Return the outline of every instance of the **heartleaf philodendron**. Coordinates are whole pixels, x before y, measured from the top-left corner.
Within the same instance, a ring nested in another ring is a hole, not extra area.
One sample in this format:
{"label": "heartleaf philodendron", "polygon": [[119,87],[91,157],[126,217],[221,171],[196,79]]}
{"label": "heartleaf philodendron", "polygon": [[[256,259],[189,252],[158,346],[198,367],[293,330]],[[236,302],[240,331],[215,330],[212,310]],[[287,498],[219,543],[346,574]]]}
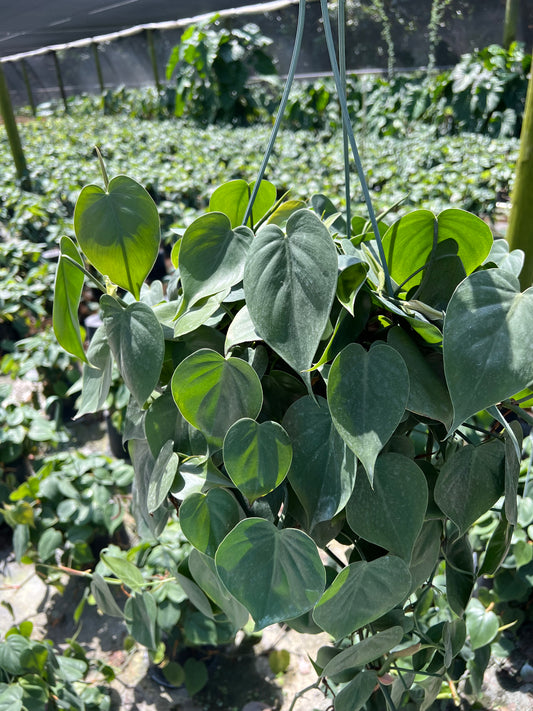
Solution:
{"label": "heartleaf philodendron", "polygon": [[[487,609],[484,598],[470,603],[477,576],[497,575],[499,564],[529,566],[529,544],[512,530],[532,520],[529,494],[523,488],[519,424],[508,425],[495,407],[502,402],[520,417],[520,400],[533,382],[533,290],[520,293],[516,272],[521,260],[492,245],[489,227],[462,210],[414,211],[389,226],[378,220],[388,265],[379,262],[379,249],[365,217],[354,215],[347,235],[347,219],[326,196],[316,196],[306,203],[291,200],[274,205],[276,191],[266,182],[259,191],[248,227],[242,225],[251,187],[246,180],[233,181],[214,191],[209,212],[193,221],[172,248],[173,273],[165,291],[160,283],[140,289],[159,245],[151,206],[137,184],[122,177],[109,182],[108,193],[91,186],[81,197],[74,218],[81,252],[65,237],[56,282],[54,325],[61,344],[80,359],[85,357],[80,414],[104,408],[111,384],[113,359],[132,396],[124,416],[124,434],[134,469],[133,505],[139,528],[152,540],[167,540],[166,523],[179,515],[181,530],[193,550],[175,564],[176,536],[165,554],[166,576],[155,584],[128,558],[104,552],[102,562],[132,593],[121,613],[103,576],[95,575],[92,586],[97,604],[108,614],[123,616],[136,639],[154,651],[166,636],[191,644],[227,643],[251,616],[257,629],[284,622],[300,632],[328,632],[340,645],[321,647],[315,665],[318,674],[331,678],[335,710],[400,707],[403,698],[418,711],[428,710],[441,689],[441,679],[469,665],[480,678],[488,658],[487,651],[503,623],[498,607]],[[102,273],[129,293],[118,295],[110,282],[99,303],[103,322],[85,355],[76,313],[84,277],[83,255]],[[169,673],[195,690],[206,680],[204,665],[169,668]],[[53,531],[40,542],[40,552],[49,560],[59,539]],[[401,679],[394,680],[397,659],[405,663]],[[19,528],[19,550],[27,543]]]}

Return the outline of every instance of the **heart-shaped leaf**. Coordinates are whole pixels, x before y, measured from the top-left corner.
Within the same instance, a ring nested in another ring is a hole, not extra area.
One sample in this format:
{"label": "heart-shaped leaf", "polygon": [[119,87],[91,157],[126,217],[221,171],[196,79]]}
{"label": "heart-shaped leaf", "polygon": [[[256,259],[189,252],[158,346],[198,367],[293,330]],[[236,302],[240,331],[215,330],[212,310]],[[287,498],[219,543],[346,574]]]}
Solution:
{"label": "heart-shaped leaf", "polygon": [[191,305],[202,299],[230,288],[242,280],[247,253],[253,239],[253,234],[250,229],[243,227],[232,228],[229,218],[220,212],[212,212],[203,215],[195,220],[187,229],[182,238],[179,255],[179,267],[185,302]]}
{"label": "heart-shaped leaf", "polygon": [[383,238],[383,246],[389,271],[393,279],[399,284],[409,279],[406,285],[407,289],[419,284],[423,276],[422,272],[415,273],[428,262],[438,243],[447,240],[454,240],[458,247],[457,253],[463,264],[467,275],[484,262],[491,248],[493,241],[490,229],[481,219],[470,213],[457,209],[449,209],[442,212],[437,218],[428,210],[417,210],[402,217],[389,228]]}
{"label": "heart-shaped leaf", "polygon": [[533,381],[533,360],[530,347],[530,337],[533,330],[533,287],[520,294],[519,280],[508,272],[498,269],[491,269],[470,275],[458,286],[449,304],[444,324],[443,345],[445,374],[454,409],[454,419],[450,431],[454,430],[470,416],[514,395]]}
{"label": "heart-shaped leaf", "polygon": [[315,544],[305,533],[294,529],[279,530],[272,524],[264,519],[248,518],[237,525],[221,543],[215,557],[218,574],[231,594],[248,609],[256,624],[257,630],[272,624],[296,617],[311,609],[322,593],[325,585],[325,572]]}
{"label": "heart-shaped leaf", "polygon": [[180,507],[180,522],[183,533],[196,549],[212,557],[223,539],[234,527],[240,520],[240,509],[238,503],[230,492],[224,489],[210,489],[206,494],[200,493],[194,493],[186,498]]}
{"label": "heart-shaped leaf", "polygon": [[467,445],[455,452],[445,463],[440,472],[434,491],[435,501],[439,507],[457,526],[462,535],[483,514],[488,511],[505,491],[505,445],[498,440],[493,440],[478,446]]}
{"label": "heart-shaped leaf", "polygon": [[331,367],[328,379],[328,402],[334,424],[343,439],[365,467],[370,483],[372,483],[376,458],[383,447],[391,436],[403,417],[409,394],[409,378],[406,365],[399,353],[385,344],[377,343],[367,353],[360,344],[350,344],[338,355]]}
{"label": "heart-shaped leaf", "polygon": [[[326,227],[313,213],[307,210],[299,210],[288,219],[285,233],[276,225],[268,225],[259,231],[254,241],[254,249],[249,253],[244,274],[244,289],[249,313],[258,334],[293,368],[298,372],[309,369],[328,320],[337,285],[337,255],[334,243]],[[303,376],[309,385],[311,377],[307,374]]]}
{"label": "heart-shaped leaf", "polygon": [[60,244],[61,254],[57,269],[54,290],[53,313],[52,318],[54,332],[59,343],[66,351],[86,362],[86,357],[81,336],[78,315],[78,309],[84,282],[84,274],[75,266],[64,257],[69,257],[83,267],[83,261],[76,246],[68,236],[62,236]]}
{"label": "heart-shaped leaf", "polygon": [[318,625],[337,640],[372,622],[391,610],[405,599],[409,593],[411,585],[411,579],[407,565],[402,559],[394,556],[385,556],[369,562],[361,561],[351,564],[340,572],[314,608],[313,618]]}
{"label": "heart-shaped leaf", "polygon": [[226,470],[235,485],[252,502],[274,490],[284,479],[289,469],[292,458],[292,447],[288,436],[282,426],[275,422],[269,421],[259,424],[251,419],[246,418],[238,421],[229,429],[224,440],[223,453]]}
{"label": "heart-shaped leaf", "polygon": [[315,400],[308,396],[299,399],[288,409],[283,420],[283,425],[290,437],[293,448],[293,457],[288,476],[290,483],[303,507],[307,516],[307,526],[310,530],[318,523],[331,519],[344,507],[352,491],[356,474],[357,461],[354,454],[347,446],[335,428],[325,399],[319,397]]}
{"label": "heart-shaped leaf", "polygon": [[141,286],[149,273],[157,257],[160,241],[160,228],[158,212],[155,203],[145,189],[134,180],[121,174],[111,180],[106,191],[95,185],[88,185],[82,189],[75,207],[74,216],[74,229],[81,248],[87,258],[101,274],[107,275],[111,281],[130,292],[139,300]]}
{"label": "heart-shaped leaf", "polygon": [[235,358],[224,359],[221,355],[209,349],[200,349],[180,363],[173,374],[171,385],[174,400],[185,419],[204,434],[210,443],[220,448],[228,430],[237,420],[247,417],[254,419],[259,413],[262,403],[262,393],[261,384],[257,375],[251,366],[243,360]]}
{"label": "heart-shaped leaf", "polygon": [[475,650],[491,643],[498,633],[500,624],[498,616],[493,611],[486,609],[480,601],[474,598],[469,603],[466,612],[466,625],[472,649]]}
{"label": "heart-shaped leaf", "polygon": [[165,351],[163,331],[151,308],[140,302],[130,304],[126,309],[122,308],[114,298],[103,294],[100,301],[107,337],[118,367],[126,385],[141,407],[154,390],[159,378]]}
{"label": "heart-shaped leaf", "polygon": [[403,558],[409,563],[414,544],[422,527],[428,500],[428,491],[425,476],[413,460],[400,454],[386,453],[379,456],[376,463],[372,488],[367,477],[357,477],[352,495],[346,508],[347,522],[354,532],[366,540],[382,547],[390,552]]}
{"label": "heart-shaped leaf", "polygon": [[[247,206],[255,183],[248,183],[244,180],[239,179],[230,181],[218,187],[211,196],[209,206],[210,211],[224,213],[230,220],[232,228],[242,225]],[[262,180],[253,205],[251,219],[247,225],[251,226],[257,223],[275,203],[277,191],[274,185],[268,181]]]}

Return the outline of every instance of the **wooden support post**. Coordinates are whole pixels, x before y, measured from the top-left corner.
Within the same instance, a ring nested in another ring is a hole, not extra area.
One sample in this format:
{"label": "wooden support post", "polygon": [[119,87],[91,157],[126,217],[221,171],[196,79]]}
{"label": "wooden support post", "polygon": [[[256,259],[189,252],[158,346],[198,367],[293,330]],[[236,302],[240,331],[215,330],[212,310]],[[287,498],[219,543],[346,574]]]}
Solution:
{"label": "wooden support post", "polygon": [[65,113],[69,113],[68,104],[62,77],[61,72],[59,60],[55,51],[52,51],[51,54],[53,58],[58,84],[64,107]]}
{"label": "wooden support post", "polygon": [[159,79],[157,60],[152,32],[149,28],[146,32],[149,52],[154,76],[155,84],[158,92],[161,91],[161,85]]}
{"label": "wooden support post", "polygon": [[26,61],[23,58],[20,62],[24,81],[28,97],[28,101],[34,118],[36,115],[36,108],[34,100],[28,73]]}
{"label": "wooden support post", "polygon": [[105,90],[103,75],[98,52],[98,47],[97,43],[93,42],[91,46],[92,46],[93,53],[96,69],[99,84],[101,93],[103,94]]}
{"label": "wooden support post", "polygon": [[2,63],[0,61],[0,112],[4,123],[15,165],[16,174],[22,188],[26,190],[31,190],[31,183],[27,166],[16,122]]}

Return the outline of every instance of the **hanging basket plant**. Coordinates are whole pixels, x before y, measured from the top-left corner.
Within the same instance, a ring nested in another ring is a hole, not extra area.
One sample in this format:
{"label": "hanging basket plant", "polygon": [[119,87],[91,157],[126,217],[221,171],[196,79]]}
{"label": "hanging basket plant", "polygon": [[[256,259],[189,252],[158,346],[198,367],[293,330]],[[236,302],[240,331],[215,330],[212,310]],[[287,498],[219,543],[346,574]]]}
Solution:
{"label": "hanging basket plant", "polygon": [[[470,599],[479,576],[493,575],[505,556],[516,520],[522,430],[501,413],[522,414],[519,397],[532,381],[533,290],[519,291],[520,252],[508,252],[478,217],[457,209],[412,212],[389,225],[374,213],[343,95],[343,67],[337,67],[326,2],[322,1],[324,26],[343,113],[346,151],[346,210],[324,195],[276,199],[276,189],[263,178],[294,75],[304,24],[305,4],[302,0],[293,63],[265,160],[255,183],[232,181],[215,190],[209,210],[190,225],[171,251],[177,278],[163,299],[159,288],[144,285],[159,249],[159,222],[154,203],[141,186],[123,175],[83,189],[74,217],[78,243],[62,238],[53,318],[56,336],[65,349],[84,360],[80,414],[100,409],[106,399],[113,359],[131,393],[123,430],[135,470],[135,514],[156,538],[177,508],[183,532],[194,548],[180,580],[194,600],[209,598],[217,606],[217,622],[238,630],[250,615],[257,629],[282,621],[302,632],[328,632],[333,642],[320,649],[314,664],[320,681],[326,680],[337,710],[399,708],[406,695],[422,711],[430,708],[444,683],[450,690],[468,667],[478,688],[499,625],[489,607]],[[77,320],[77,306],[85,276],[85,258],[100,274],[102,323],[85,354]],[[481,558],[474,560],[468,532],[478,518],[494,507],[500,521]],[[349,146],[363,187],[369,215],[351,214]],[[138,620],[150,618],[154,602],[140,584],[130,586]],[[105,581],[98,579],[99,600],[106,600]]]}

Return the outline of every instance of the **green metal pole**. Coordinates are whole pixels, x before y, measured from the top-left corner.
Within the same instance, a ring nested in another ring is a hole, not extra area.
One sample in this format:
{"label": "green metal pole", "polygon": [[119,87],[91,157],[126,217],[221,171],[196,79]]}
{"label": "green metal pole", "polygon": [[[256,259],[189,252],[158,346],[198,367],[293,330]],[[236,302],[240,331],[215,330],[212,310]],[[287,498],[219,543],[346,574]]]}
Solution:
{"label": "green metal pole", "polygon": [[64,107],[65,113],[69,113],[68,104],[62,77],[61,72],[59,60],[55,51],[52,51],[51,54],[53,58],[58,84]]}
{"label": "green metal pole", "polygon": [[16,122],[2,64],[0,61],[0,112],[2,116],[9,142],[15,165],[17,177],[24,190],[31,190],[31,183],[27,166]]}
{"label": "green metal pole", "polygon": [[26,61],[23,58],[21,61],[21,66],[23,77],[27,92],[29,104],[34,118],[36,115],[36,108],[34,100],[28,73]]}
{"label": "green metal pole", "polygon": [[97,75],[101,93],[104,94],[105,88],[100,60],[98,52],[98,46],[96,43],[92,43],[92,47],[94,59],[95,62]]}
{"label": "green metal pole", "polygon": [[506,0],[506,5],[504,22],[503,45],[504,49],[509,49],[512,42],[516,40],[517,29],[518,25],[519,8],[520,4],[519,0]]}
{"label": "green metal pole", "polygon": [[155,84],[158,92],[161,91],[161,85],[159,79],[157,60],[152,32],[149,28],[146,32],[149,52],[154,76]]}
{"label": "green metal pole", "polygon": [[533,72],[529,79],[524,118],[521,131],[520,148],[516,170],[516,176],[511,198],[512,205],[506,237],[511,249],[521,248],[525,254],[524,266],[520,275],[520,281],[522,289],[530,287],[533,282],[533,201],[531,197],[533,193]]}

